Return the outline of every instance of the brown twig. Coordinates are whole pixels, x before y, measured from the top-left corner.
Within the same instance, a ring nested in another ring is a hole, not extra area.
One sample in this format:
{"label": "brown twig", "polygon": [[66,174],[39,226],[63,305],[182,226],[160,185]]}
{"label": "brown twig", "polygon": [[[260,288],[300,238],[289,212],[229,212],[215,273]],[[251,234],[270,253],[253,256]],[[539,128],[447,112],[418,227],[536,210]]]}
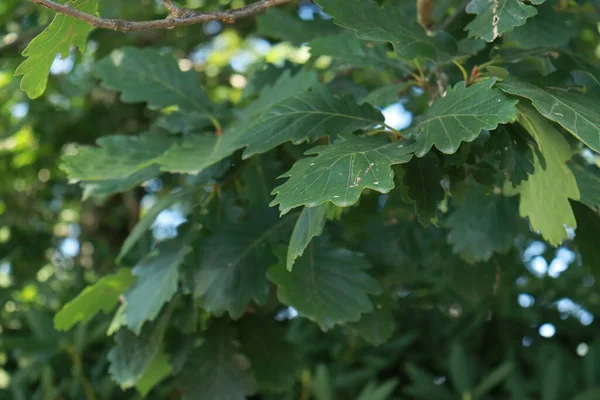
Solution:
{"label": "brown twig", "polygon": [[172,17],[178,18],[182,17],[185,13],[185,10],[181,9],[173,0],[162,0],[162,2],[165,7],[169,12]]}
{"label": "brown twig", "polygon": [[123,32],[132,32],[159,29],[171,28],[179,26],[187,26],[212,21],[220,21],[229,23],[233,23],[238,19],[248,17],[263,12],[269,8],[285,4],[293,0],[262,0],[240,8],[227,11],[216,11],[198,12],[191,10],[179,8],[172,0],[162,0],[170,13],[169,17],[164,19],[148,21],[132,21],[117,19],[111,19],[99,17],[78,10],[69,5],[63,5],[51,0],[27,0],[33,3],[46,7],[57,12],[83,21],[97,28],[113,30]]}

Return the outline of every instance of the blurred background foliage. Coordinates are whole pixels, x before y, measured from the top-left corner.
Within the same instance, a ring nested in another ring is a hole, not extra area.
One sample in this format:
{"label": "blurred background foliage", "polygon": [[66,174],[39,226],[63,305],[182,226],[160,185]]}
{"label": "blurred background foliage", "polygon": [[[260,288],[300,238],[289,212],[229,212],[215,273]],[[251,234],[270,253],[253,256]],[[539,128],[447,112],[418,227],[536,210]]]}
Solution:
{"label": "blurred background foliage", "polygon": [[[55,60],[46,94],[33,102],[19,89],[19,79],[13,76],[25,45],[52,19],[54,13],[23,0],[1,0],[0,13],[0,399],[24,400],[51,399],[138,399],[142,396],[133,389],[123,392],[109,377],[106,355],[113,342],[105,336],[111,317],[104,314],[63,334],[53,330],[52,318],[62,305],[100,277],[115,270],[114,261],[125,238],[138,219],[184,178],[175,175],[163,176],[125,193],[81,201],[84,194],[79,186],[70,184],[58,166],[60,157],[74,142],[91,144],[105,134],[140,132],[156,118],[139,104],[120,104],[116,94],[98,86],[92,72],[95,62],[119,46],[153,46],[174,52],[182,70],[197,70],[212,101],[225,104],[243,102],[276,76],[281,67],[313,62],[327,80],[336,79],[340,92],[363,94],[364,87],[378,87],[393,83],[393,74],[384,69],[347,69],[324,56],[313,60],[305,43],[325,30],[337,30],[314,4],[305,1],[230,25],[215,22],[176,29],[124,34],[100,30],[92,31],[85,54],[74,51],[67,60]],[[600,331],[596,316],[600,314],[600,296],[593,269],[583,265],[572,240],[555,250],[533,236],[523,237],[510,254],[491,258],[492,267],[458,263],[433,225],[425,238],[418,223],[395,225],[395,213],[411,213],[411,207],[398,206],[390,195],[385,222],[362,221],[361,208],[380,201],[379,196],[369,195],[341,221],[342,236],[369,257],[377,268],[393,270],[386,283],[402,286],[394,316],[398,327],[392,340],[379,348],[370,346],[352,332],[338,328],[326,334],[307,320],[297,319],[293,309],[284,310],[277,316],[287,331],[287,338],[299,349],[303,367],[293,394],[262,398],[375,400],[391,398],[468,400],[480,398],[563,400],[581,392],[577,400],[600,399]],[[157,0],[101,0],[101,15],[129,19],[152,19],[166,16],[166,11]],[[160,212],[150,233],[156,238],[172,237],[183,220],[180,204]],[[419,111],[419,96],[414,94],[386,109],[386,116],[402,125],[410,121],[410,111]],[[579,31],[579,49],[598,61],[600,34],[592,25]],[[181,4],[193,9],[228,9],[243,6],[244,0],[187,0]],[[154,389],[147,398],[175,400],[179,396],[168,384]],[[504,381],[503,397],[486,397],[499,381]],[[437,7],[442,13],[459,2],[445,0]]]}

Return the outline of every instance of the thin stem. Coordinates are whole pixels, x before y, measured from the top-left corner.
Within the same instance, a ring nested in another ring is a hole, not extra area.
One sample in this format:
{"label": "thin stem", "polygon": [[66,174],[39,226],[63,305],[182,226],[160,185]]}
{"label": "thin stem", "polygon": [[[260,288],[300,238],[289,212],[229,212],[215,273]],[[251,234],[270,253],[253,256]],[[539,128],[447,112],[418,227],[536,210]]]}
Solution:
{"label": "thin stem", "polygon": [[378,134],[378,133],[387,132],[389,131],[388,128],[379,128],[381,129],[377,129],[367,132],[366,135],[369,136],[374,136]]}
{"label": "thin stem", "polygon": [[464,82],[468,82],[469,78],[469,76],[467,72],[464,68],[460,63],[453,59],[452,61],[460,70],[462,74]]}
{"label": "thin stem", "polygon": [[[263,12],[269,8],[285,4],[293,0],[262,0],[243,7],[227,11],[216,11],[198,12],[186,9],[181,9],[169,0],[162,2],[171,11],[170,7],[176,11],[167,18],[158,20],[146,21],[132,21],[117,19],[111,19],[99,17],[80,11],[67,4],[63,5],[51,0],[28,0],[29,2],[41,5],[57,12],[83,21],[97,28],[113,30],[123,32],[130,32],[170,28],[181,26],[186,26],[213,21],[220,21],[229,23],[233,23],[238,19],[248,17]],[[181,10],[181,14],[176,10]]]}

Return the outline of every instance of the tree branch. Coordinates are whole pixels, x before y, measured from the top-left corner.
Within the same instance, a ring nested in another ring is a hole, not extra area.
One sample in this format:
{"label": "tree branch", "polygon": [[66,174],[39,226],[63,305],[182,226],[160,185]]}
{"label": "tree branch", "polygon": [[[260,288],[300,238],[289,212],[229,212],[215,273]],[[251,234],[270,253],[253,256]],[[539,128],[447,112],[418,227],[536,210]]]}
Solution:
{"label": "tree branch", "polygon": [[182,17],[185,13],[185,11],[178,6],[173,0],[162,0],[162,2],[165,7],[169,11],[170,15],[177,18]]}
{"label": "tree branch", "polygon": [[165,19],[148,21],[131,21],[98,17],[78,10],[69,5],[63,5],[51,0],[27,0],[33,3],[43,6],[62,14],[84,21],[97,28],[113,30],[123,32],[130,32],[170,28],[181,26],[187,26],[212,21],[219,21],[232,23],[241,18],[248,17],[263,12],[269,8],[281,5],[293,1],[291,0],[262,0],[240,8],[227,11],[217,11],[197,12],[192,10],[179,8],[172,0],[163,0],[163,3],[170,13],[169,17]]}

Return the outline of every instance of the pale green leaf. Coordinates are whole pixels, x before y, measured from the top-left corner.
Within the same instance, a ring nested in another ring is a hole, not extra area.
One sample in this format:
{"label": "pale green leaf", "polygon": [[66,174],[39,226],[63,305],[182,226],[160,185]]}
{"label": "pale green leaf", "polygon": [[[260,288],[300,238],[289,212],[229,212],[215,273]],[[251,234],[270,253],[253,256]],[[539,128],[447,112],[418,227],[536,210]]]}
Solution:
{"label": "pale green leaf", "polygon": [[129,269],[123,268],[114,274],[105,276],[100,279],[93,285],[87,287],[75,298],[65,305],[56,315],[54,319],[54,325],[55,329],[64,331],[70,329],[79,322],[86,323],[90,321],[98,312],[102,311],[106,313],[110,312],[118,302],[119,298],[135,280]]}
{"label": "pale green leaf", "polygon": [[163,351],[159,351],[146,367],[142,375],[135,385],[136,390],[144,397],[160,382],[172,373],[172,369],[170,364],[168,355]]}
{"label": "pale green leaf", "polygon": [[301,316],[305,317],[315,322],[324,330],[332,329],[335,325],[359,320],[361,314],[371,312],[373,307],[368,294],[378,294],[381,290],[379,283],[363,270],[370,265],[363,257],[346,249],[325,247],[311,244],[307,249],[302,257],[297,260],[292,271],[288,271],[283,261],[275,265],[268,270],[268,277],[277,287],[277,294],[280,301],[284,304],[295,308]]}
{"label": "pale green leaf", "polygon": [[159,313],[163,305],[173,297],[177,290],[179,275],[179,266],[186,255],[191,249],[180,240],[170,240],[158,244],[156,250],[151,253],[144,259],[137,264],[133,270],[133,274],[137,277],[137,282],[125,293],[126,305],[124,313],[124,324],[137,334],[139,334],[145,322],[153,320]]}
{"label": "pale green leaf", "polygon": [[291,270],[296,259],[303,255],[304,251],[310,243],[313,238],[321,235],[327,220],[327,213],[328,209],[327,205],[320,205],[316,207],[304,207],[297,221],[291,236],[287,254],[286,263],[287,269]]}
{"label": "pale green leaf", "polygon": [[463,81],[450,88],[445,96],[436,100],[414,128],[409,131],[417,139],[417,148],[415,154],[420,157],[424,155],[434,146],[443,153],[450,154],[455,153],[462,142],[470,142],[476,139],[483,129],[493,130],[500,124],[514,122],[517,116],[516,101],[510,98],[497,89],[493,88],[496,79],[490,79],[483,82],[477,83],[467,87]]}
{"label": "pale green leaf", "polygon": [[535,161],[535,173],[519,186],[517,190],[520,194],[520,201],[519,212],[522,217],[528,217],[533,230],[540,232],[549,243],[556,246],[568,237],[565,225],[575,229],[577,225],[568,199],[578,200],[580,196],[575,178],[565,163],[571,158],[571,151],[568,143],[561,134],[546,120],[530,107],[521,106],[519,122],[535,139],[544,158],[547,167],[544,169],[537,154]]}
{"label": "pale green leaf", "polygon": [[[67,57],[72,46],[77,46],[82,54],[85,50],[87,37],[93,27],[85,22],[63,14],[57,14],[49,25],[37,36],[30,42],[23,52],[23,56],[28,57],[16,70],[15,75],[23,75],[20,86],[32,100],[42,95],[46,88],[50,69],[57,55],[60,54],[63,59]],[[98,11],[98,0],[72,0],[65,4],[88,14],[96,15]]]}
{"label": "pale green leaf", "polygon": [[[511,31],[516,27],[525,24],[526,20],[536,15],[537,11],[535,7],[525,4],[525,2],[518,0],[471,0],[467,6],[466,11],[472,14],[477,14],[473,21],[468,24],[464,29],[469,31],[469,36],[475,36],[480,37],[490,42],[507,32]],[[545,0],[537,0],[532,3],[539,4]]]}
{"label": "pale green leaf", "polygon": [[555,88],[542,88],[515,78],[510,77],[497,85],[503,90],[513,95],[530,99],[537,110],[545,117],[558,123],[581,141],[597,152],[600,152],[600,112],[598,106],[600,100],[592,95]]}
{"label": "pale green leaf", "polygon": [[408,162],[412,157],[413,144],[402,142],[390,143],[386,137],[363,137],[347,135],[342,140],[327,146],[317,146],[304,154],[317,156],[302,159],[296,162],[289,171],[281,176],[290,178],[272,191],[277,196],[270,206],[278,205],[283,215],[293,208],[303,205],[310,207],[314,207],[329,201],[340,207],[347,207],[357,202],[362,191],[367,188],[375,190],[381,193],[386,193],[394,188],[392,165]]}
{"label": "pale green leaf", "polygon": [[428,36],[423,28],[414,20],[406,16],[402,11],[400,5],[386,1],[382,7],[375,0],[317,0],[318,4],[322,6],[325,12],[333,17],[336,23],[348,29],[355,31],[358,37],[365,40],[384,41],[392,43],[399,57],[407,59],[426,58],[441,62],[449,60],[457,51],[457,46],[453,39],[442,32],[435,36]]}

